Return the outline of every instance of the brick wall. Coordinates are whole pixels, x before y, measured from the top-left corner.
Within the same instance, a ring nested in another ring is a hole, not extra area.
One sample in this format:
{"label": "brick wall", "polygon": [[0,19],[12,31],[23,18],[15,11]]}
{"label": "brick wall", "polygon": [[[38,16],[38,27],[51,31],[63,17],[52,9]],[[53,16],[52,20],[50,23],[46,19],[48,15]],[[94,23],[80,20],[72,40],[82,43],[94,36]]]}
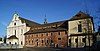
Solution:
{"label": "brick wall", "polygon": [[[66,37],[65,31],[59,31],[57,32],[49,32],[43,33],[29,34],[25,35],[25,46],[30,46],[31,47],[35,46],[42,47],[48,47],[46,46],[52,47],[50,46],[56,47],[58,44],[58,47],[63,47],[67,46],[66,43],[67,45],[66,40],[67,42]],[[37,34],[38,34],[38,35],[37,36]]]}

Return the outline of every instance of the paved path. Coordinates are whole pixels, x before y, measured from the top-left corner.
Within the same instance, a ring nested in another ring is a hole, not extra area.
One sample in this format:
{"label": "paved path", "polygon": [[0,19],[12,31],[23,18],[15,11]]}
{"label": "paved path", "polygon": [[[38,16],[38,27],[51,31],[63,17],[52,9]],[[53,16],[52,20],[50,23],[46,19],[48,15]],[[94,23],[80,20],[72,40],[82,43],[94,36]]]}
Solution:
{"label": "paved path", "polygon": [[56,48],[51,48],[45,47],[47,48],[43,47],[35,47],[33,48],[28,48],[16,49],[0,49],[0,51],[89,51],[89,50],[81,48],[79,49],[74,49],[68,48],[64,49]]}

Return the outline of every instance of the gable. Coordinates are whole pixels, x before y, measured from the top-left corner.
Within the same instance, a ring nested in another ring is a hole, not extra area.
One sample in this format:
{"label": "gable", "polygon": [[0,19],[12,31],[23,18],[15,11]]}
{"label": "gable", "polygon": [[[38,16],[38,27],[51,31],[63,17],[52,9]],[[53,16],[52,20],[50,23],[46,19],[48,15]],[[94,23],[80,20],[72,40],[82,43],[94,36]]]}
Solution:
{"label": "gable", "polygon": [[69,20],[70,21],[83,19],[89,18],[93,18],[87,14],[86,14],[81,11],[78,12],[80,13],[78,13]]}

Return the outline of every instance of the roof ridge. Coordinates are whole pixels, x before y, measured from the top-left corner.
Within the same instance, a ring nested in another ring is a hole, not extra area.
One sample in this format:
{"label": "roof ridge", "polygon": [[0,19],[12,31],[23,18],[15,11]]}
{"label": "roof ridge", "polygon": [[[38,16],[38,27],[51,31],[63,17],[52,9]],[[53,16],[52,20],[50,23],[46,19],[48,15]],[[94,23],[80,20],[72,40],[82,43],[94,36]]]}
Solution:
{"label": "roof ridge", "polygon": [[24,17],[18,17],[20,18],[31,22],[39,24],[39,23],[32,21],[28,19],[22,18]]}

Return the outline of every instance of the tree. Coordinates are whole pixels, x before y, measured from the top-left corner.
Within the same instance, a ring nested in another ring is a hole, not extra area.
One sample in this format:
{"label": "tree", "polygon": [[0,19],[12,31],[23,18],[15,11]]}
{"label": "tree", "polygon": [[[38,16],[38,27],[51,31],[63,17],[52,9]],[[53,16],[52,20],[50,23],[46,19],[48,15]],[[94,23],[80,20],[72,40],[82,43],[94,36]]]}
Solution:
{"label": "tree", "polygon": [[100,26],[98,26],[98,32],[100,36]]}
{"label": "tree", "polygon": [[7,36],[4,36],[4,43],[6,43]]}

